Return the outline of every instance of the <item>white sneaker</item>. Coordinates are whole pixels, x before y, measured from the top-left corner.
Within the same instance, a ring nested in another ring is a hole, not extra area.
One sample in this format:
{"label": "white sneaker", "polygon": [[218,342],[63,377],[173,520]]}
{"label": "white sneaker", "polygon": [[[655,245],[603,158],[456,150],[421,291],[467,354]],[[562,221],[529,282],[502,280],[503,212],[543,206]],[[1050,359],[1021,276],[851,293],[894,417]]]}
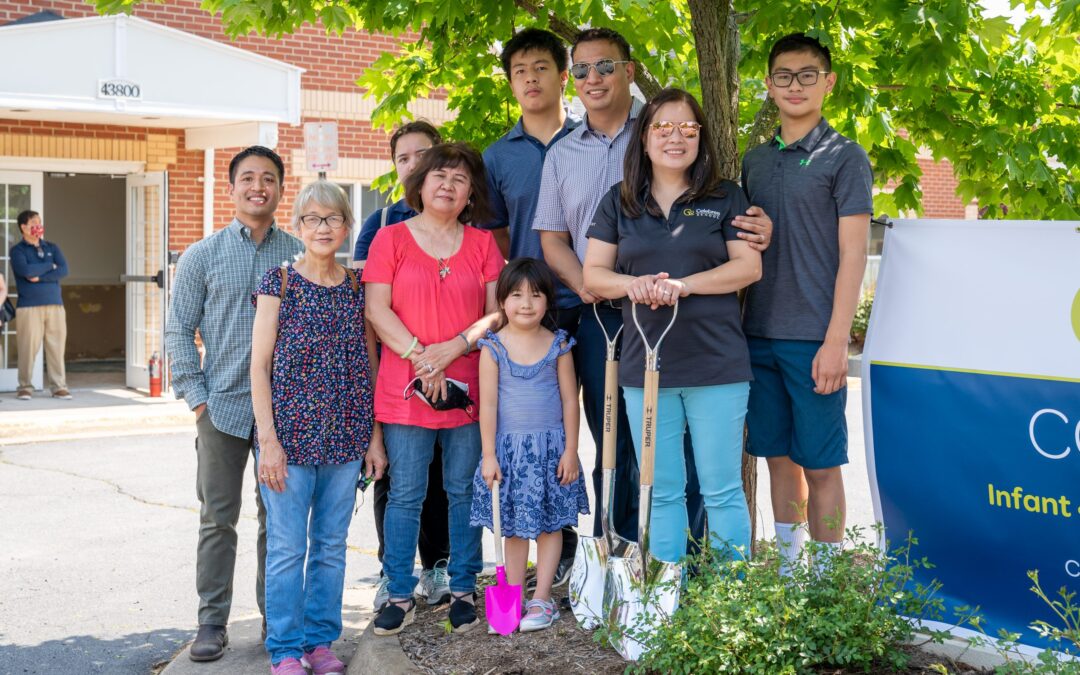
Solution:
{"label": "white sneaker", "polygon": [[382,610],[389,601],[389,578],[384,575],[379,580],[374,601],[374,608],[377,613],[382,611]]}
{"label": "white sneaker", "polygon": [[443,604],[450,601],[451,593],[449,585],[449,577],[447,571],[448,560],[439,560],[432,570],[424,570],[421,574],[420,579],[414,593],[417,597],[425,599],[427,605],[432,606]]}

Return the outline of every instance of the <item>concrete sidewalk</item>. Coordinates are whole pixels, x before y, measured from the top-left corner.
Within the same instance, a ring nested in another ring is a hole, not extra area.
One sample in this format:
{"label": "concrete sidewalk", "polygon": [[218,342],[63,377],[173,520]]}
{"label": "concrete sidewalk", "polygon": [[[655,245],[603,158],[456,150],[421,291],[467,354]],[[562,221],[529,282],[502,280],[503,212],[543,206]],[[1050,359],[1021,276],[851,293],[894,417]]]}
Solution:
{"label": "concrete sidewalk", "polygon": [[37,391],[29,402],[16,400],[13,392],[0,394],[0,446],[22,443],[113,435],[167,433],[194,428],[194,415],[183,402],[168,396],[150,398],[146,393],[124,387],[122,373],[109,372],[105,373],[73,373],[68,377],[73,400],[52,399],[48,391]]}

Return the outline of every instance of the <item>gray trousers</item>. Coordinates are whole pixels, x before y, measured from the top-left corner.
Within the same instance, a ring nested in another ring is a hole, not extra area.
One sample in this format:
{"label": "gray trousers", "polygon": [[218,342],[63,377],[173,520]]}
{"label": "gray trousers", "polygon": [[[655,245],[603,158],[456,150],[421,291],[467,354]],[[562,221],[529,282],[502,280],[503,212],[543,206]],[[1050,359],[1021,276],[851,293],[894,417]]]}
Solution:
{"label": "gray trousers", "polygon": [[[221,432],[213,426],[207,410],[196,421],[197,431],[196,448],[198,461],[196,489],[201,506],[196,569],[196,585],[200,600],[198,612],[199,624],[227,625],[231,607],[237,546],[236,526],[241,512],[243,475],[249,456],[254,457],[251,437],[244,439]],[[265,618],[266,513],[257,486],[255,492],[258,511],[258,569],[256,585],[257,604]],[[258,469],[253,460],[253,473]]]}

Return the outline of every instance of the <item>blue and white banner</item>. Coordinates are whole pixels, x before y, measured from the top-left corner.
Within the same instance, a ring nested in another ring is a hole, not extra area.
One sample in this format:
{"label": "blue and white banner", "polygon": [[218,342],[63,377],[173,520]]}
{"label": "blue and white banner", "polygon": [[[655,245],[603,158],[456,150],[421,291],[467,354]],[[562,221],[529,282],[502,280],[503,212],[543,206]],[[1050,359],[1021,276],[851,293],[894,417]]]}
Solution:
{"label": "blue and white banner", "polygon": [[1053,597],[1062,585],[1080,592],[1080,222],[900,220],[887,232],[870,327],[863,356],[863,401],[868,467],[876,514],[891,545],[903,542],[910,530],[920,542],[913,555],[928,558],[937,568],[919,572],[923,584],[937,578],[948,606],[978,606],[992,637],[1002,628],[1022,634],[1021,643],[1035,648],[1046,646],[1028,626],[1039,619],[1060,625],[1050,608],[1030,591],[1029,570],[1038,570],[1042,588]]}

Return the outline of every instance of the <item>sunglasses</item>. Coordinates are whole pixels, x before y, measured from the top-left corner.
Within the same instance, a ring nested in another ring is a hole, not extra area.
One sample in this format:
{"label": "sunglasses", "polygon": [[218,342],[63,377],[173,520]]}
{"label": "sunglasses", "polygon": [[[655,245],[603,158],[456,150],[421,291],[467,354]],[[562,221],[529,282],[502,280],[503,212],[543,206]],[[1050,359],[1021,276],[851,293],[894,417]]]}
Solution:
{"label": "sunglasses", "polygon": [[588,75],[590,69],[595,69],[599,76],[604,77],[612,74],[615,70],[616,64],[626,64],[630,61],[622,60],[602,59],[592,63],[581,62],[573,64],[569,69],[571,74],[575,79],[580,80],[585,79]]}
{"label": "sunglasses", "polygon": [[702,124],[692,121],[685,121],[677,123],[664,120],[652,122],[648,127],[662,138],[670,137],[677,126],[682,137],[688,139],[695,138],[699,135]]}

